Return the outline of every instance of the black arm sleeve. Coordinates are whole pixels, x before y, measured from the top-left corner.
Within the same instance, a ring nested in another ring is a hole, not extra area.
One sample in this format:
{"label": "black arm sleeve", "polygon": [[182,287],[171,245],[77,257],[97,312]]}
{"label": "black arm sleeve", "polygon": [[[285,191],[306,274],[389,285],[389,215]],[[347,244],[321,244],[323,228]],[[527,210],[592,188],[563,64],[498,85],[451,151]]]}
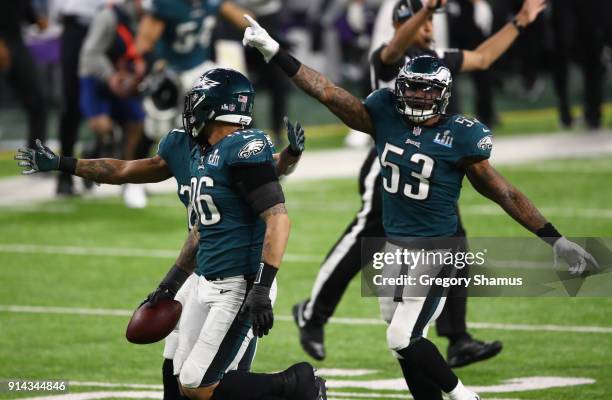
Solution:
{"label": "black arm sleeve", "polygon": [[388,82],[396,78],[405,61],[404,57],[403,57],[395,63],[390,65],[384,64],[381,58],[381,54],[383,49],[386,45],[382,45],[376,50],[372,53],[371,58],[371,65],[373,69],[375,79],[385,81],[383,82]]}
{"label": "black arm sleeve", "polygon": [[464,58],[463,51],[459,49],[445,49],[438,55],[449,69],[453,77],[460,72],[462,67]]}
{"label": "black arm sleeve", "polygon": [[258,215],[269,208],[277,204],[285,202],[284,194],[281,186],[278,180],[274,166],[271,162],[257,164],[243,164],[233,165],[230,169],[230,176],[233,184],[237,190],[251,207],[254,213]]}

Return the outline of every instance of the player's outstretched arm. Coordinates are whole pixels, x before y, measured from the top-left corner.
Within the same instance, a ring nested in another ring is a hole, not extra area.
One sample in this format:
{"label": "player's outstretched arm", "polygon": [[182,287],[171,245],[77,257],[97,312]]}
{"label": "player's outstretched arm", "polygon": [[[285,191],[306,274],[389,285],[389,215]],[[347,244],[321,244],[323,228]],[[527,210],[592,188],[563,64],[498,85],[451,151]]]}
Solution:
{"label": "player's outstretched arm", "polygon": [[287,136],[289,144],[283,151],[274,155],[276,166],[276,171],[278,176],[289,175],[294,171],[298,163],[305,148],[305,135],[304,130],[300,123],[298,122],[294,125],[290,123],[289,119],[285,115],[284,120],[287,131]]}
{"label": "player's outstretched arm", "polygon": [[467,176],[474,188],[481,194],[497,203],[514,219],[527,229],[553,246],[556,264],[558,258],[562,258],[569,264],[571,273],[582,273],[586,267],[587,262],[598,268],[596,260],[591,255],[578,245],[564,238],[544,217],[530,200],[493,168],[487,160],[483,160],[467,165],[466,170]]}
{"label": "player's outstretched arm", "polygon": [[393,37],[380,53],[380,57],[383,64],[387,65],[391,65],[396,63],[400,60],[405,57],[406,50],[414,44],[419,30],[424,23],[431,17],[437,8],[442,7],[446,4],[446,0],[428,0],[425,6],[407,20],[396,30]]}
{"label": "player's outstretched arm", "polygon": [[76,166],[75,175],[100,183],[112,184],[139,183],[151,183],[163,181],[171,177],[172,173],[163,158],[158,155],[154,157],[134,160],[105,159],[78,159]]}
{"label": "player's outstretched arm", "polygon": [[159,156],[143,159],[129,161],[114,159],[79,159],[57,155],[49,148],[43,145],[41,141],[37,139],[35,148],[19,149],[14,158],[19,161],[18,165],[25,168],[21,174],[28,175],[39,172],[45,172],[58,170],[100,183],[114,184],[135,183],[146,183],[162,181],[172,176],[171,172],[165,161]]}
{"label": "player's outstretched arm", "polygon": [[546,0],[524,0],[522,8],[512,21],[508,23],[501,29],[481,44],[473,51],[463,51],[464,59],[461,71],[465,71],[484,70],[489,68],[501,55],[505,53],[523,29],[533,22],[546,6]]}
{"label": "player's outstretched arm", "polygon": [[344,89],[335,85],[320,73],[302,64],[282,49],[276,41],[254,20],[246,14],[245,19],[251,24],[244,32],[243,45],[257,48],[263,56],[266,62],[273,61],[288,75],[299,88],[322,103],[348,126],[359,131],[374,134],[374,129],[370,116],[366,108],[360,100]]}
{"label": "player's outstretched arm", "polygon": [[148,302],[150,306],[155,306],[158,301],[165,298],[169,299],[173,299],[180,288],[195,269],[196,267],[196,257],[198,249],[199,237],[199,231],[196,224],[189,233],[180,252],[174,264],[155,290],[147,296],[143,303]]}

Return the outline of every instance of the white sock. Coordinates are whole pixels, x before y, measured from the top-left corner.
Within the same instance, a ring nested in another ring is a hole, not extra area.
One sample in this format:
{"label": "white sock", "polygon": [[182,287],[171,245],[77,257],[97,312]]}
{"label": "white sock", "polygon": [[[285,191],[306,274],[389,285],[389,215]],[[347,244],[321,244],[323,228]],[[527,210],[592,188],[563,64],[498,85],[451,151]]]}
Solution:
{"label": "white sock", "polygon": [[479,399],[475,393],[469,390],[464,386],[459,379],[456,387],[448,393],[450,400],[472,400]]}

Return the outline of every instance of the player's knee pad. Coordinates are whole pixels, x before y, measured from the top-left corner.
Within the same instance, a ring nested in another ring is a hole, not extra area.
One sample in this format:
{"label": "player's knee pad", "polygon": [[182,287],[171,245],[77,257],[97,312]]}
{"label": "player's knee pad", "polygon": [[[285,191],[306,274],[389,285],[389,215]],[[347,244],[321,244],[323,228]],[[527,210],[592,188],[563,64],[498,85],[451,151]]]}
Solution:
{"label": "player's knee pad", "polygon": [[194,389],[200,386],[205,373],[205,369],[198,366],[191,360],[186,360],[180,369],[179,378],[180,385],[186,388]]}
{"label": "player's knee pad", "polygon": [[393,324],[388,326],[386,333],[388,347],[393,351],[396,351],[408,347],[410,343],[412,330],[408,327],[404,327]]}

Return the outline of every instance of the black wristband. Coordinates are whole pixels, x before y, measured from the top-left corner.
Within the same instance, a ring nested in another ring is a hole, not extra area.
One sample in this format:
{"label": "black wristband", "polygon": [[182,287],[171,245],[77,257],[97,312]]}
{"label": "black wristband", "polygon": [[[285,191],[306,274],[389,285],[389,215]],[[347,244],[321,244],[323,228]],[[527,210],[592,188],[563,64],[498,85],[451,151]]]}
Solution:
{"label": "black wristband", "polygon": [[160,282],[159,287],[161,288],[168,289],[174,296],[186,280],[190,275],[190,274],[182,269],[175,264],[168,272],[164,279]]}
{"label": "black wristband", "polygon": [[303,152],[293,150],[293,149],[289,144],[286,149],[289,154],[294,157],[300,157],[302,153]]}
{"label": "black wristband", "polygon": [[58,170],[69,173],[74,175],[76,171],[77,159],[72,157],[68,157],[60,156],[59,161]]}
{"label": "black wristband", "polygon": [[273,282],[278,271],[278,268],[264,262],[260,262],[260,268],[255,278],[254,283],[256,285],[262,286],[270,288]]}
{"label": "black wristband", "polygon": [[511,22],[518,31],[519,35],[520,34],[524,31],[525,27],[526,26],[521,26],[518,21],[517,18],[513,18]]}
{"label": "black wristband", "polygon": [[546,242],[552,246],[558,239],[562,237],[562,236],[557,230],[551,223],[547,223],[535,233],[536,235]]}
{"label": "black wristband", "polygon": [[272,59],[290,78],[296,75],[301,65],[301,63],[285,50],[281,48],[279,48],[278,52]]}

